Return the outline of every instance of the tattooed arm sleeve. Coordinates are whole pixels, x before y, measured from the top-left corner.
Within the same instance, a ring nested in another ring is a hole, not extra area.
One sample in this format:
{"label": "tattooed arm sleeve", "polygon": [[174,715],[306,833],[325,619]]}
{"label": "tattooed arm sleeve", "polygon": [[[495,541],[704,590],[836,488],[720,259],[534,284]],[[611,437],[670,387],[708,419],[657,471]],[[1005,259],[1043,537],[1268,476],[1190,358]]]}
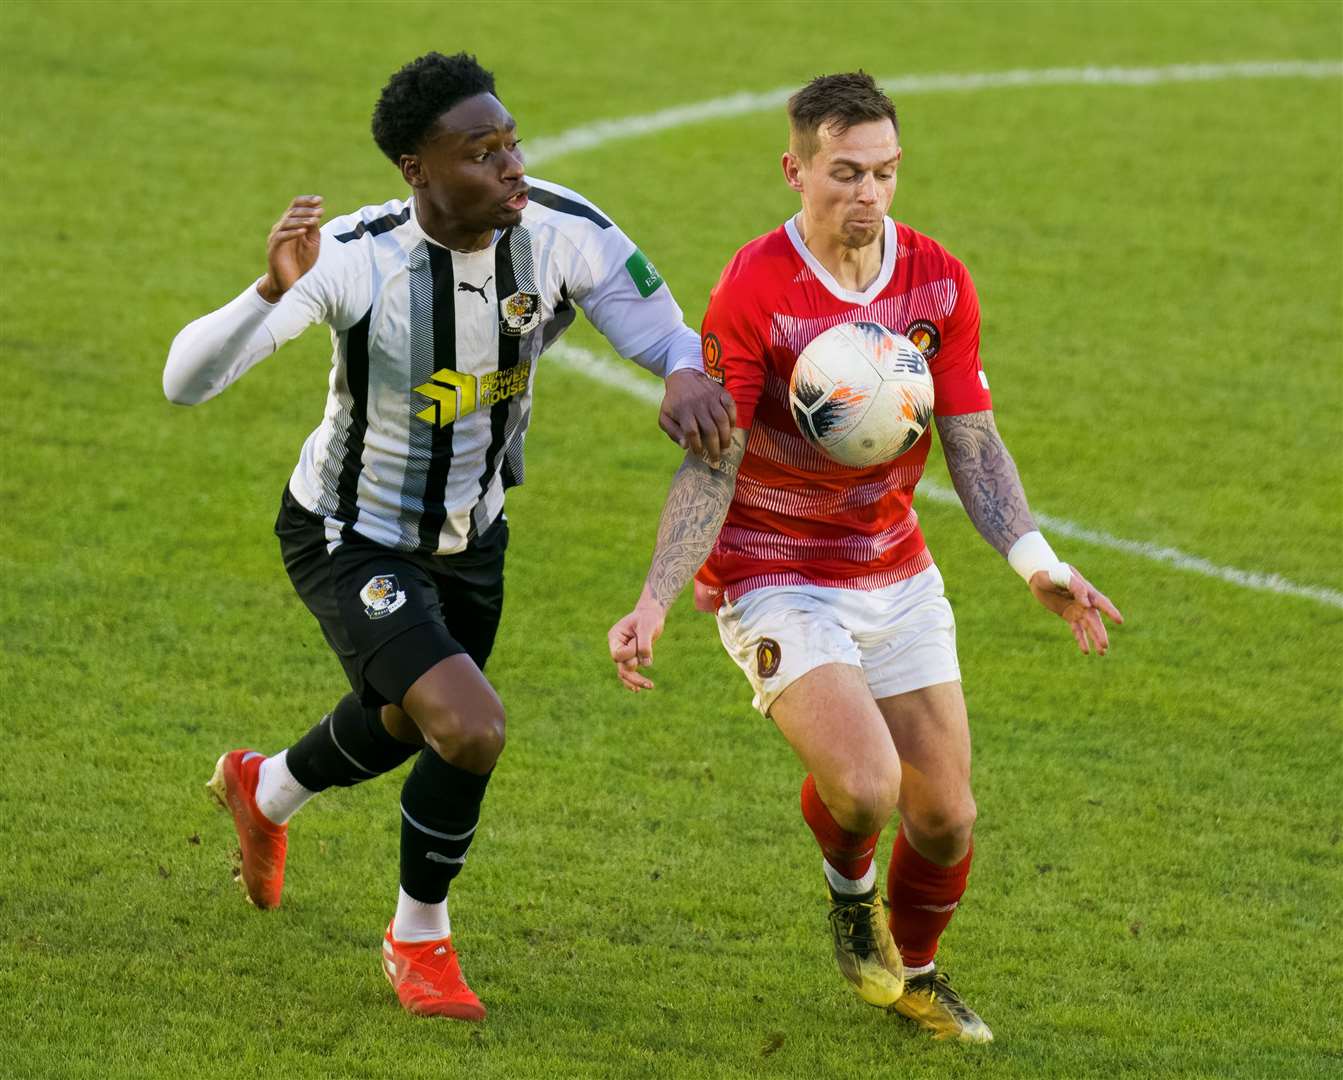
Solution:
{"label": "tattooed arm sleeve", "polygon": [[731,502],[738,468],[744,454],[747,431],[735,427],[730,445],[724,452],[717,467],[712,467],[702,458],[689,453],[673,479],[660,519],[656,544],[646,584],[646,592],[666,610],[710,554]]}
{"label": "tattooed arm sleeve", "polygon": [[1004,556],[1020,536],[1036,529],[1015,464],[997,431],[992,412],[986,410],[962,415],[938,416],[936,421],[950,477],[966,511],[979,533]]}

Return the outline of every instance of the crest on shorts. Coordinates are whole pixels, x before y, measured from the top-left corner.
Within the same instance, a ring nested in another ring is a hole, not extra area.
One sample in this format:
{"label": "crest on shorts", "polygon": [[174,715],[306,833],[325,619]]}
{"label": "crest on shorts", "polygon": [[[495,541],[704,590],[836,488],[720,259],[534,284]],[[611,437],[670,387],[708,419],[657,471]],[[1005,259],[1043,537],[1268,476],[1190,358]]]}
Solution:
{"label": "crest on shorts", "polygon": [[393,613],[406,603],[406,592],[399,589],[397,578],[393,575],[379,575],[370,579],[360,591],[360,598],[364,603],[365,614],[371,619],[379,619]]}
{"label": "crest on shorts", "polygon": [[781,658],[781,649],[777,641],[769,638],[761,638],[757,646],[756,653],[756,662],[758,674],[763,680],[775,675],[779,669]]}
{"label": "crest on shorts", "polygon": [[541,314],[539,294],[518,291],[499,300],[501,333],[511,336],[521,336],[534,330],[540,322]]}
{"label": "crest on shorts", "polygon": [[940,348],[940,333],[937,327],[933,322],[926,320],[918,320],[911,323],[903,335],[911,341],[923,356],[925,361],[932,360],[937,354]]}

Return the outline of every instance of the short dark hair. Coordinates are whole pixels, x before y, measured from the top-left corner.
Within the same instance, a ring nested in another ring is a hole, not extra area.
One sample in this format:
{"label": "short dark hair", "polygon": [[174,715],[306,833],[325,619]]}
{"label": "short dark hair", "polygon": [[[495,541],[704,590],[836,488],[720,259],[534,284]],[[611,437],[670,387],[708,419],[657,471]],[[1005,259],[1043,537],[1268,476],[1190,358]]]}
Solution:
{"label": "short dark hair", "polygon": [[412,61],[393,74],[382,91],[372,116],[372,135],[379,148],[394,163],[398,163],[401,156],[416,153],[425,136],[440,116],[464,99],[483,93],[494,93],[494,75],[482,67],[473,56],[463,52],[450,56],[431,52]]}
{"label": "short dark hair", "polygon": [[898,139],[899,125],[894,104],[870,75],[861,70],[852,73],[818,76],[790,97],[787,107],[795,148],[804,158],[810,158],[818,146],[817,133],[822,126],[828,124],[840,135],[856,124],[887,119],[893,124]]}

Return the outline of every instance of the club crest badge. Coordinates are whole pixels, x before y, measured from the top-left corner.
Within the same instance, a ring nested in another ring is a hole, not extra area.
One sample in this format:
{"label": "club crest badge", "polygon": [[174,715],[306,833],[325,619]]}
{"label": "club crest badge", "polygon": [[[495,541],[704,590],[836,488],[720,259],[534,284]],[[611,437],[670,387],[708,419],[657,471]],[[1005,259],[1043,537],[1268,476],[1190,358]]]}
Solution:
{"label": "club crest badge", "polygon": [[781,649],[777,641],[769,638],[761,638],[757,646],[756,653],[756,662],[759,678],[767,679],[775,675],[779,669],[781,658]]}
{"label": "club crest badge", "polygon": [[923,356],[925,361],[930,361],[936,356],[940,348],[940,333],[937,327],[933,322],[926,320],[918,320],[911,323],[904,334],[915,346]]}
{"label": "club crest badge", "polygon": [[725,374],[722,359],[722,347],[721,342],[717,335],[711,332],[704,336],[702,344],[703,361],[705,373],[714,381],[721,385],[725,384]]}
{"label": "club crest badge", "polygon": [[540,298],[538,294],[519,291],[499,300],[501,333],[511,336],[520,336],[529,333],[539,325],[541,314]]}
{"label": "club crest badge", "polygon": [[360,598],[363,602],[365,614],[371,619],[379,619],[394,613],[406,603],[406,592],[400,589],[395,575],[379,575],[370,579],[360,591]]}

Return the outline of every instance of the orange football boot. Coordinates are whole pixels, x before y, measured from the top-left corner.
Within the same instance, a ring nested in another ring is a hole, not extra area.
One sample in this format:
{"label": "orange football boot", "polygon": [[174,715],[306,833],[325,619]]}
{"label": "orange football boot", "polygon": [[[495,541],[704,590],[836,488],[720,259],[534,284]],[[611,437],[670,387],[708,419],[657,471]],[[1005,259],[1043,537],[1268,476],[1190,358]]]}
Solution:
{"label": "orange football boot", "polygon": [[252,750],[238,749],[220,756],[207,788],[222,807],[231,813],[239,841],[242,858],[242,878],[249,901],[260,909],[272,909],[280,904],[287,847],[287,825],[277,825],[265,818],[255,801],[260,765],[265,756]]}
{"label": "orange football boot", "polygon": [[417,1016],[440,1016],[469,1021],[482,1021],[487,1013],[484,1006],[465,981],[450,937],[423,942],[408,943],[394,940],[390,922],[382,946],[382,960],[384,972],[404,1008]]}

